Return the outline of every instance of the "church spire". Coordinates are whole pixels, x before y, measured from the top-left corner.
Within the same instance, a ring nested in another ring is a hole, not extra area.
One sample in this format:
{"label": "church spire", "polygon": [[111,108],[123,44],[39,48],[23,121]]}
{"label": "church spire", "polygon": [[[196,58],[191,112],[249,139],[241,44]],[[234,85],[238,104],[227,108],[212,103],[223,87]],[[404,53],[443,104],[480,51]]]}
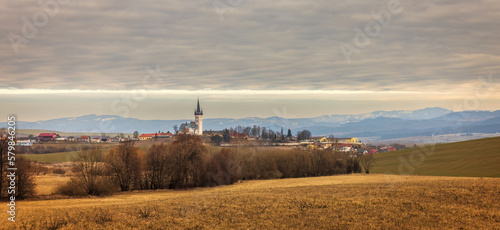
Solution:
{"label": "church spire", "polygon": [[203,112],[200,107],[199,98],[198,99],[197,104],[197,108],[195,112],[195,115],[203,115]]}

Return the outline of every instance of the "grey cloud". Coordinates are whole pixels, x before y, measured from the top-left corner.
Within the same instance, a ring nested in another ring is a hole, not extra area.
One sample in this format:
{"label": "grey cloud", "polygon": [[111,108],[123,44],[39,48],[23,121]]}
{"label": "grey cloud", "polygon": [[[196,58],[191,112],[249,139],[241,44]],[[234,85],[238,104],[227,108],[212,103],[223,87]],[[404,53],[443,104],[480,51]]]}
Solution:
{"label": "grey cloud", "polygon": [[419,88],[434,90],[449,90],[451,85],[470,84],[481,74],[500,74],[500,54],[498,25],[500,5],[490,1],[401,1],[405,10],[400,15],[393,15],[391,24],[381,30],[380,36],[371,39],[372,44],[352,56],[352,62],[348,64],[339,48],[340,41],[352,44],[354,26],[362,27],[372,19],[370,12],[384,9],[388,1],[245,1],[233,10],[225,12],[222,22],[210,1],[114,1],[106,2],[92,1],[73,1],[61,6],[58,14],[49,20],[48,24],[15,55],[6,37],[9,32],[21,33],[22,17],[28,18],[41,9],[35,1],[5,1],[0,4],[0,9],[10,9],[0,16],[0,31],[3,37],[0,41],[0,88],[99,89],[131,89],[142,83],[142,78],[147,72],[144,67],[158,65],[170,76],[155,89],[340,89],[363,90],[412,90]]}

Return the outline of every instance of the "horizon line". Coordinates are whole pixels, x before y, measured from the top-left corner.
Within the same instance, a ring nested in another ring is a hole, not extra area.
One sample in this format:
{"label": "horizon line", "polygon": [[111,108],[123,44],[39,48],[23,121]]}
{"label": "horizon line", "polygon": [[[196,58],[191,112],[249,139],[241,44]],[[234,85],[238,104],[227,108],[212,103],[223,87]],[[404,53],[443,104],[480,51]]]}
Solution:
{"label": "horizon line", "polygon": [[[283,117],[277,116],[263,117],[251,116],[238,118],[230,117],[226,117],[204,118],[205,119],[241,119],[254,118],[267,119],[271,118],[294,119],[308,119],[315,118],[323,116],[344,115],[357,115],[368,114],[376,112],[385,112],[408,111],[415,111],[419,110],[437,108],[446,110],[451,111],[450,113],[456,112],[475,111],[486,111],[491,112],[499,110],[464,110],[456,111],[439,107],[426,107],[421,109],[409,110],[375,110],[370,112],[364,113],[342,114],[324,114],[312,117]],[[166,121],[174,121],[193,120],[190,118],[168,119],[143,119],[136,117],[126,117],[118,115],[108,114],[98,114],[92,113],[94,114],[86,114],[78,116],[62,117],[57,118],[53,118],[42,120],[33,121],[19,120],[21,122],[36,122],[68,118],[77,118],[81,117],[94,115],[95,116],[110,116],[123,118],[136,119],[144,121],[151,121],[155,120]],[[382,115],[378,117],[383,117]]]}

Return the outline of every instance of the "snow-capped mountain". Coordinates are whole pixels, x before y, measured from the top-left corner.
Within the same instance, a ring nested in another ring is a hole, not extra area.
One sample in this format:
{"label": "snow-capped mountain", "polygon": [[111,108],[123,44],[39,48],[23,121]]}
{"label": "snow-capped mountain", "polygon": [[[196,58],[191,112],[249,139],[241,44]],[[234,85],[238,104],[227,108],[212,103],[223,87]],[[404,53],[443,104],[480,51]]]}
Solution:
{"label": "snow-capped mountain", "polygon": [[[500,131],[500,111],[469,111],[455,112],[441,108],[426,108],[421,110],[379,111],[363,114],[341,115],[326,115],[310,118],[291,118],[273,117],[263,118],[253,117],[237,119],[229,118],[209,118],[204,120],[204,130],[219,130],[239,126],[252,126],[256,125],[277,131],[281,131],[282,126],[285,130],[290,129],[295,133],[300,130],[307,129],[315,135],[324,135],[333,134],[339,136],[374,137],[386,138],[407,137],[422,135],[426,136],[436,134],[436,130],[439,129],[440,134],[468,132],[495,133]],[[173,132],[173,126],[188,122],[193,119],[173,120],[143,120],[112,115],[92,115],[55,119],[33,122],[18,122],[18,129],[35,129],[54,130],[62,132],[125,133],[130,133],[137,131],[144,133],[163,131]]]}

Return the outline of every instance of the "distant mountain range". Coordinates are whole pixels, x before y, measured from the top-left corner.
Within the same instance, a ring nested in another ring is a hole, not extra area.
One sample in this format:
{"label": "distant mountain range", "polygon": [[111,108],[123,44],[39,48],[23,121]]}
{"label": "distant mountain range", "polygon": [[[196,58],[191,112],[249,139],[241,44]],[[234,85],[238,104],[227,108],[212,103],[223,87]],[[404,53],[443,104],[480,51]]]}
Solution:
{"label": "distant mountain range", "polygon": [[[327,115],[310,118],[288,118],[276,117],[262,118],[252,117],[239,119],[223,118],[209,118],[203,120],[203,128],[209,130],[219,130],[231,127],[256,125],[277,131],[290,128],[294,134],[299,130],[308,129],[315,135],[324,135],[333,134],[337,136],[374,137],[379,140],[417,136],[424,136],[459,133],[495,133],[500,132],[500,111],[469,111],[455,112],[445,109],[436,107],[411,111],[407,110],[391,111],[376,111],[371,113],[348,115]],[[91,114],[78,117],[64,118],[33,122],[18,122],[18,129],[36,129],[55,130],[63,132],[127,133],[131,133],[137,130],[141,133],[149,133],[159,131],[173,131],[173,126],[181,124],[190,120],[143,120],[112,115],[95,115]]]}

